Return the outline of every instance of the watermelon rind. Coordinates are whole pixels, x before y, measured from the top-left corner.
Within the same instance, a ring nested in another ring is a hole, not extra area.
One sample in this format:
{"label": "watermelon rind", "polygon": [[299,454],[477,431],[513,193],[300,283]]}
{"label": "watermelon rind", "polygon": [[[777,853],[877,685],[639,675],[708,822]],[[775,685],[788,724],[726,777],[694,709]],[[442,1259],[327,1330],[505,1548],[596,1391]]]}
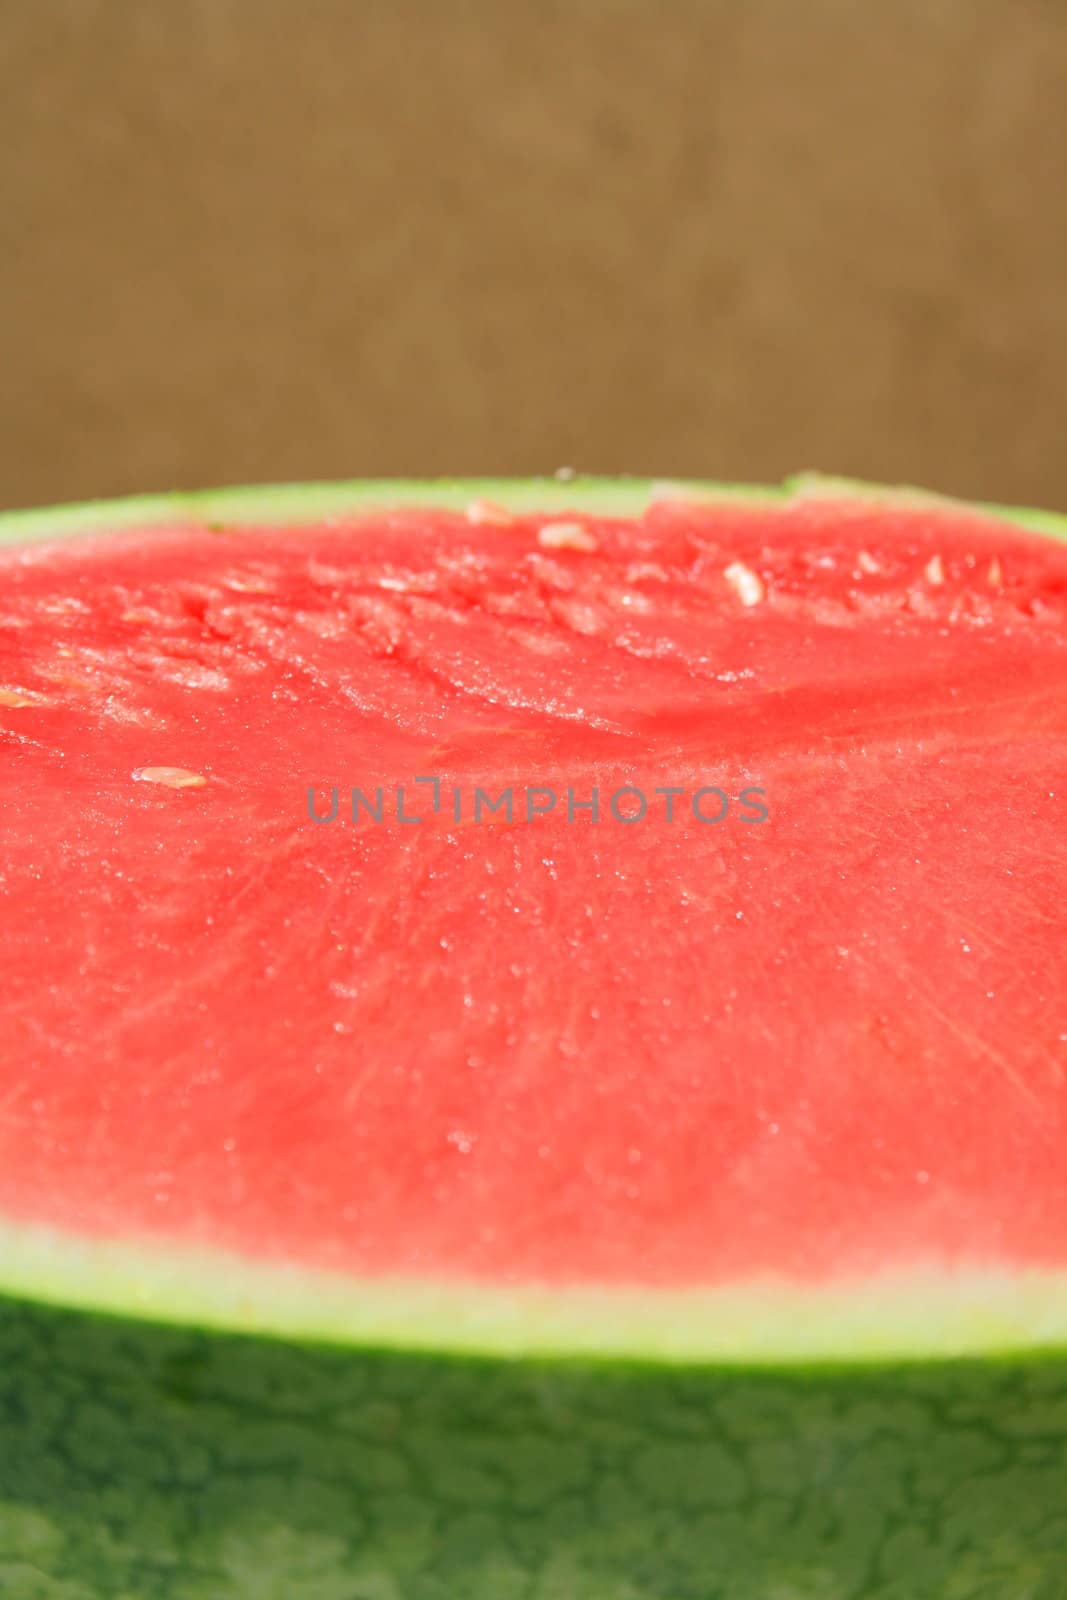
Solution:
{"label": "watermelon rind", "polygon": [[638,516],[652,501],[665,495],[702,502],[727,500],[758,505],[819,496],[905,504],[925,503],[969,508],[1059,538],[1067,538],[1067,517],[1055,512],[994,504],[977,504],[905,486],[887,486],[816,473],[801,473],[773,486],[716,483],[703,481],[572,475],[523,478],[455,478],[432,480],[358,480],[181,491],[0,512],[0,543],[27,543],[95,531],[190,521],[210,525],[297,523],[393,508],[421,506],[461,510],[477,500],[488,500],[515,511],[562,512],[571,509],[601,515]]}

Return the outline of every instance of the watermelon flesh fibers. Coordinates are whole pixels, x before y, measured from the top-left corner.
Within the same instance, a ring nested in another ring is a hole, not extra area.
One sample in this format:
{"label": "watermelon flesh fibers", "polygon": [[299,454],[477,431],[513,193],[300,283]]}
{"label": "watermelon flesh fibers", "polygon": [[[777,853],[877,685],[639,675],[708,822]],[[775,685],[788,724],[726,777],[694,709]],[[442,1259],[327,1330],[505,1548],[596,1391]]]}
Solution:
{"label": "watermelon flesh fibers", "polygon": [[423,1598],[1012,1597],[1067,1594],[1067,550],[1054,519],[826,485],[800,493],[724,493],[591,482],[241,492],[0,518],[0,958],[5,1014],[0,1083],[0,1596]]}

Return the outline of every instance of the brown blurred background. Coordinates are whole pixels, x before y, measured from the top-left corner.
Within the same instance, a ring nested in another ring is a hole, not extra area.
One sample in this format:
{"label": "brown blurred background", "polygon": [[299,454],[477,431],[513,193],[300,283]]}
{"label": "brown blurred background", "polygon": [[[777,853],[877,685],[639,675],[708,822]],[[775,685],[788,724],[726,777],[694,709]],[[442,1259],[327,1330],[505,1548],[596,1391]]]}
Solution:
{"label": "brown blurred background", "polygon": [[810,466],[1002,500],[1067,505],[1067,0],[293,0],[0,0],[0,503],[12,505],[172,486],[332,476],[546,471],[558,467],[757,480]]}

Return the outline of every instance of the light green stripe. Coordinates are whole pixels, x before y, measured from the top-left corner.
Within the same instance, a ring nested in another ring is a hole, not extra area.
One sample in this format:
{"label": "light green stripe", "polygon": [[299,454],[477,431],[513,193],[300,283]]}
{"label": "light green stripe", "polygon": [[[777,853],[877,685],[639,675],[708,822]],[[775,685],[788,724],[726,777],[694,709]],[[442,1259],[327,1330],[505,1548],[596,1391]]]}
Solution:
{"label": "light green stripe", "polygon": [[815,1286],[769,1277],[713,1288],[503,1286],[472,1280],[429,1280],[401,1276],[366,1278],[250,1259],[222,1251],[193,1250],[169,1241],[91,1240],[38,1226],[0,1222],[0,1291],[35,1301],[168,1322],[361,1346],[501,1356],[538,1355],[769,1365],[874,1361],[1067,1349],[1067,1272],[972,1266],[952,1269],[924,1262]]}
{"label": "light green stripe", "polygon": [[416,505],[462,510],[473,500],[488,499],[516,510],[561,510],[577,506],[602,514],[637,515],[648,505],[651,486],[645,479],[577,479],[566,481],[552,478],[521,480],[501,479],[375,480],[314,484],[231,488],[128,498],[0,514],[0,542],[25,542],[66,536],[97,529],[186,521],[230,524],[302,522],[360,512]]}
{"label": "light green stripe", "polygon": [[[970,504],[909,487],[891,487],[810,473],[788,478],[780,487],[619,477],[442,479],[438,480],[377,480],[224,488],[133,497],[0,513],[0,544],[38,541],[98,530],[190,520],[228,525],[298,522],[404,506],[464,509],[472,500],[489,499],[516,511],[564,511],[572,508],[596,514],[637,516],[655,499],[665,496],[702,503],[724,501],[764,504],[817,494],[930,506],[961,507]],[[969,508],[1062,539],[1067,539],[1067,517],[1051,511],[977,503]]]}

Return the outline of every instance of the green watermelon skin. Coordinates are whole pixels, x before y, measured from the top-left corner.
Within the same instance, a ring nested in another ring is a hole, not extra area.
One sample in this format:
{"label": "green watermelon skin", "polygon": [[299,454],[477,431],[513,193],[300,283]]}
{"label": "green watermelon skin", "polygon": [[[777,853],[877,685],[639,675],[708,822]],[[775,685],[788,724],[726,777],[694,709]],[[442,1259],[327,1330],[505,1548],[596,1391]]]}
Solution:
{"label": "green watermelon skin", "polygon": [[160,1326],[8,1302],[0,1315],[0,1591],[7,1600],[1057,1600],[1067,1592],[1067,1363],[1057,1359],[750,1372],[614,1363],[517,1362],[362,1352]]}

